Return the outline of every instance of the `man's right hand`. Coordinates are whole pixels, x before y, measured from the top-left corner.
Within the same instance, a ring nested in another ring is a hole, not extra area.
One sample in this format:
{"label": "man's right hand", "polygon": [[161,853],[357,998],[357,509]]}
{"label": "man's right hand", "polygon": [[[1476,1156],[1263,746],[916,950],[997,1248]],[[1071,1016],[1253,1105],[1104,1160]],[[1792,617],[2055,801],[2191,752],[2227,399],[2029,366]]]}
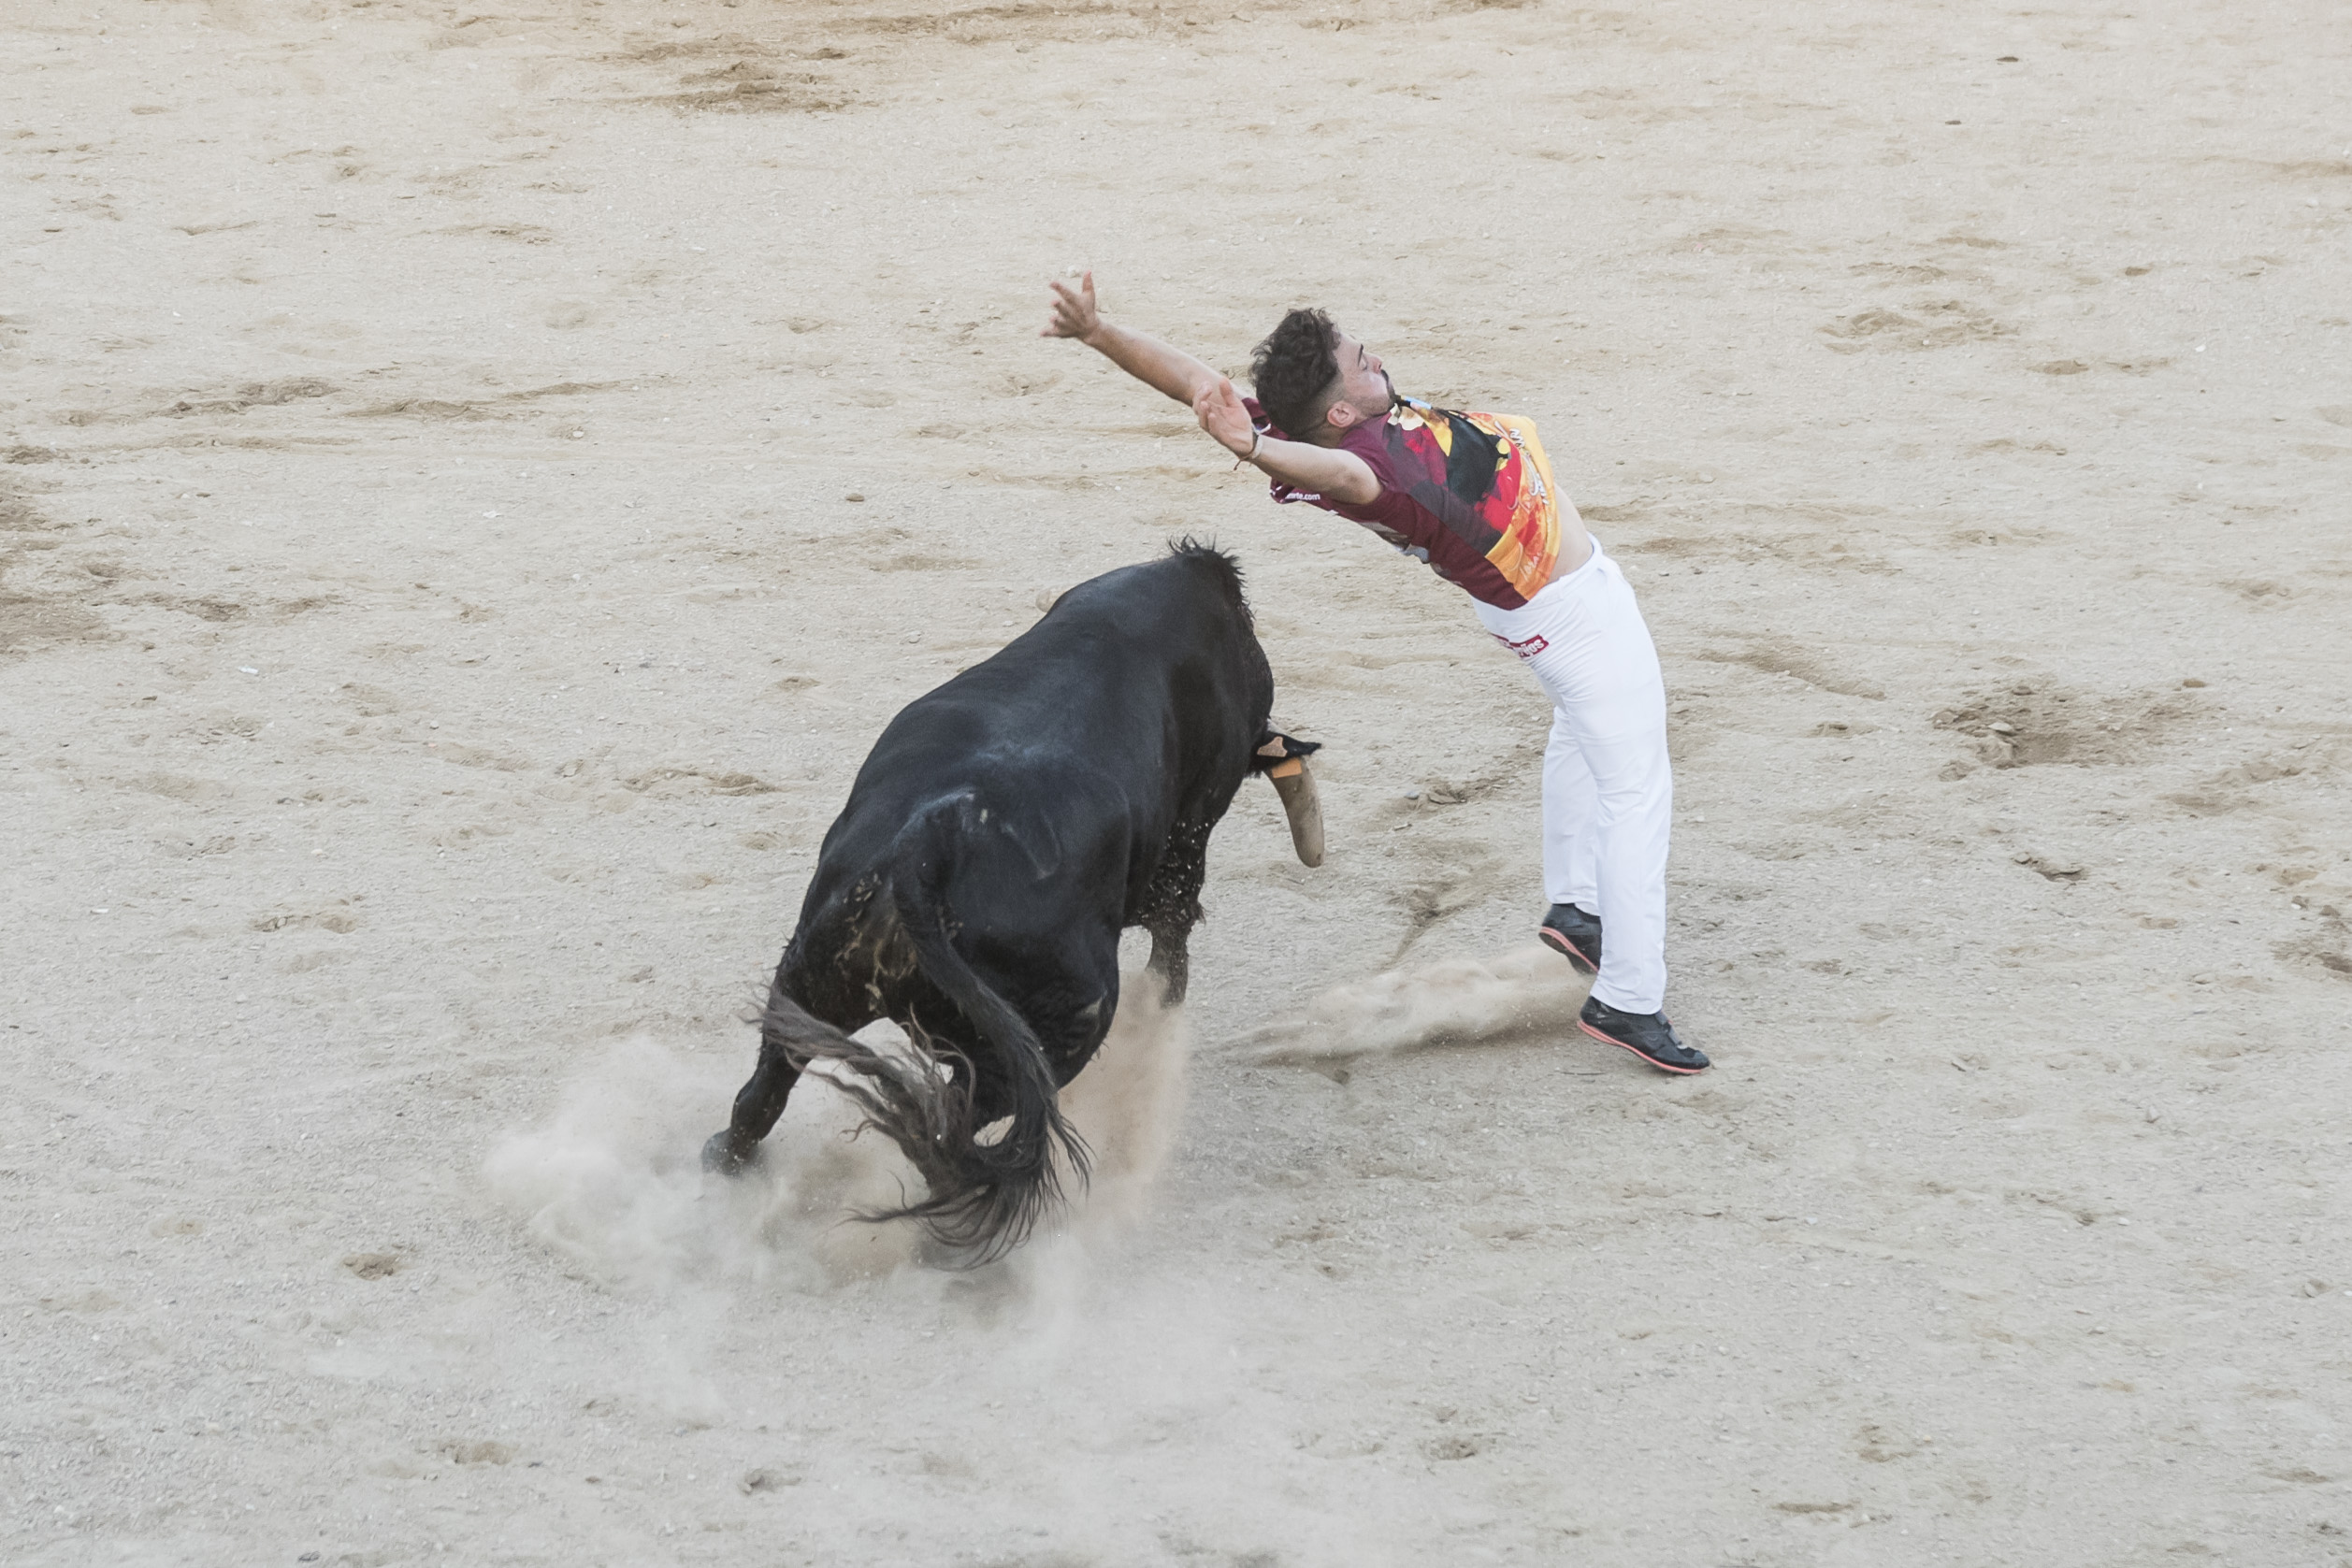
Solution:
{"label": "man's right hand", "polygon": [[1090,270],[1082,274],[1076,290],[1059,279],[1047,280],[1054,297],[1049,324],[1041,332],[1042,336],[1089,339],[1098,331],[1102,324],[1097,306],[1093,278]]}
{"label": "man's right hand", "polygon": [[1176,401],[1191,405],[1202,391],[1222,381],[1219,374],[1195,358],[1140,333],[1104,322],[1098,311],[1092,273],[1082,272],[1075,288],[1061,279],[1047,280],[1053,296],[1051,316],[1041,336],[1078,339],[1106,357],[1123,370]]}

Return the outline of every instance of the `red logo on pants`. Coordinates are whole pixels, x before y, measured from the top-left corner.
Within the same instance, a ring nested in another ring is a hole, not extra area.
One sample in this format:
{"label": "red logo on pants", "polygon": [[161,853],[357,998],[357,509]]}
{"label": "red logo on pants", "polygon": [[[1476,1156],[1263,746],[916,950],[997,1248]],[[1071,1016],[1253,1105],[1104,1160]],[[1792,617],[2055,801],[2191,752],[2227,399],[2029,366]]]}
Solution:
{"label": "red logo on pants", "polygon": [[1539,633],[1522,640],[1513,640],[1503,637],[1499,634],[1490,634],[1499,642],[1511,651],[1522,660],[1529,659],[1548,650],[1548,640]]}

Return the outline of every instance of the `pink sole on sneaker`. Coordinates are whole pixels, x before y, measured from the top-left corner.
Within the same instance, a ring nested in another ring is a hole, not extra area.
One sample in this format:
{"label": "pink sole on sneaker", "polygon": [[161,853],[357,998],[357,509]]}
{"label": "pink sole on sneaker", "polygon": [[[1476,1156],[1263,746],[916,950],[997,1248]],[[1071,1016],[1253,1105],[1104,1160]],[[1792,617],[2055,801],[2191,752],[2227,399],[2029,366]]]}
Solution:
{"label": "pink sole on sneaker", "polygon": [[1580,1019],[1577,1026],[1582,1032],[1594,1039],[1616,1046],[1628,1052],[1646,1063],[1659,1070],[1684,1075],[1695,1075],[1705,1068],[1674,1066],[1651,1057],[1625,1042],[1608,1035]]}
{"label": "pink sole on sneaker", "polygon": [[1538,939],[1567,958],[1580,971],[1589,975],[1597,975],[1597,965],[1577,944],[1551,927],[1539,927]]}

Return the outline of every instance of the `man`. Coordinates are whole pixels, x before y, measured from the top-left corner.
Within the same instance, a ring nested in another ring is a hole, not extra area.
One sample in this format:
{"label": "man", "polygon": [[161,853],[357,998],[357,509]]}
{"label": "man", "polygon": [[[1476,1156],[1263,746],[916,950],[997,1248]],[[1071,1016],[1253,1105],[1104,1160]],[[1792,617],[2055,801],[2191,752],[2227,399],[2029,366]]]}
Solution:
{"label": "man", "polygon": [[1277,502],[1305,502],[1359,523],[1470,594],[1482,625],[1528,667],[1556,709],[1543,772],[1544,871],[1551,906],[1537,935],[1594,980],[1579,1028],[1671,1073],[1698,1072],[1710,1058],[1681,1042],[1664,1013],[1665,883],[1671,802],[1663,682],[1653,644],[1622,572],[1588,535],[1573,505],[1557,489],[1530,420],[1439,409],[1396,394],[1379,358],[1315,309],[1292,309],[1252,354],[1253,400],[1195,357],[1101,319],[1090,272],[1075,287],[1055,280],[1048,336],[1079,339],[1145,383],[1192,408],[1205,433],[1267,475]]}

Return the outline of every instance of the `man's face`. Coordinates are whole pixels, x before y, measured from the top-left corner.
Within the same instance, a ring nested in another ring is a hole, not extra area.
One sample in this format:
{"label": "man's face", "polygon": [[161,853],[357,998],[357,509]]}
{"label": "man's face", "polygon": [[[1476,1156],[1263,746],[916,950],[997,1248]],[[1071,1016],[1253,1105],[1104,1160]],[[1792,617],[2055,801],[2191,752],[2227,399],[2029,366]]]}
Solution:
{"label": "man's face", "polygon": [[1335,351],[1339,369],[1337,392],[1326,420],[1338,429],[1385,418],[1396,402],[1396,394],[1379,357],[1347,334],[1335,331]]}

